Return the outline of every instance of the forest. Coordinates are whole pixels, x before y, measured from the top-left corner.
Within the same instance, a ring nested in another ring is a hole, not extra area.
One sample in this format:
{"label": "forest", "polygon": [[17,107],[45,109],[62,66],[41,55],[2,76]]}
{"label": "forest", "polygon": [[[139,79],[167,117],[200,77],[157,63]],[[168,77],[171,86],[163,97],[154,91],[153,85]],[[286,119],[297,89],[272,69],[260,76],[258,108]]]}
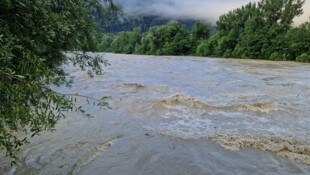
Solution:
{"label": "forest", "polygon": [[205,56],[232,58],[242,58],[255,59],[276,60],[306,62],[310,62],[310,22],[308,21],[298,26],[293,26],[293,19],[303,13],[302,8],[304,1],[298,0],[285,0],[281,1],[263,0],[256,3],[250,3],[221,16],[216,23],[216,32],[213,31],[214,27],[199,21],[194,24],[190,29],[180,23],[174,23],[150,27],[146,32],[144,28],[138,27],[130,31],[125,31],[117,33],[106,33],[101,35],[98,39],[100,51],[107,52],[133,54],[160,55],[182,55]]}

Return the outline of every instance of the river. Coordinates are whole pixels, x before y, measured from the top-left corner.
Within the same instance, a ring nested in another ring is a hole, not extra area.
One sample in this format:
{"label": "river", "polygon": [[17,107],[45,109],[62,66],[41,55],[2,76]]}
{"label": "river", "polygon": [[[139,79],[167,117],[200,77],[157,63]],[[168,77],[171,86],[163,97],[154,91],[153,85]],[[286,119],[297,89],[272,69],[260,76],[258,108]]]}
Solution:
{"label": "river", "polygon": [[90,105],[83,100],[77,101],[89,112],[96,117],[90,119],[80,114],[68,113],[67,118],[59,121],[55,132],[47,132],[30,139],[31,143],[24,146],[21,152],[21,159],[15,167],[9,167],[6,158],[0,158],[0,174],[12,174],[23,175],[27,174],[56,175],[64,174],[121,175],[139,175],[156,174],[160,175],[243,174],[310,174],[310,65],[306,64],[290,62],[275,62],[256,60],[221,59],[194,57],[164,57],[109,54],[102,54],[111,65],[105,68],[105,75],[89,78],[86,73],[69,66],[65,68],[75,79],[72,89],[61,87],[55,89],[64,93],[77,93],[92,97],[111,96],[107,101],[112,109],[105,109]]}

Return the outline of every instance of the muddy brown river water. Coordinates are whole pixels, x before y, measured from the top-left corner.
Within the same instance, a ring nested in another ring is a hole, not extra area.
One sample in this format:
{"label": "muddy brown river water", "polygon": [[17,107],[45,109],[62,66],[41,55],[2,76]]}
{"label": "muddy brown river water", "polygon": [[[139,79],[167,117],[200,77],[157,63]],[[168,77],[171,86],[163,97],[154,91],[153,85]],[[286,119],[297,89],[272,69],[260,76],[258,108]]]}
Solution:
{"label": "muddy brown river water", "polygon": [[291,62],[276,62],[249,60],[219,59],[192,57],[165,57],[105,54],[104,55],[111,65],[105,68],[105,75],[93,78],[89,78],[85,72],[77,71],[74,67],[67,66],[66,70],[76,79],[71,90],[61,86],[55,90],[65,93],[77,93],[93,97],[111,96],[108,100],[112,109],[101,109],[86,103],[83,99],[78,102],[84,106],[86,110],[96,117],[89,119],[77,113],[69,113],[67,118],[60,121],[54,133],[47,132],[31,139],[31,143],[22,148],[21,159],[15,167],[8,166],[8,160],[0,157],[0,174],[14,174],[23,175],[27,174],[52,175],[68,174],[105,175],[146,175],[151,174],[168,175],[251,174],[310,174],[310,65]]}

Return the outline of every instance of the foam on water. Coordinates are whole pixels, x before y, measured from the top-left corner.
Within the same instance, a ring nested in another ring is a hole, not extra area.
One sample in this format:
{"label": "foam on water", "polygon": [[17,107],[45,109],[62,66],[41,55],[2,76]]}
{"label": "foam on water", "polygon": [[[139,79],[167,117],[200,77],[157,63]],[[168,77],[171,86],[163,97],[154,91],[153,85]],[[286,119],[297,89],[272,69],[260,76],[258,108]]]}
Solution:
{"label": "foam on water", "polygon": [[288,125],[288,121],[279,120],[268,115],[273,111],[275,112],[279,109],[277,103],[235,103],[223,104],[205,103],[191,97],[187,97],[181,94],[177,94],[172,96],[165,100],[161,100],[155,103],[153,113],[163,117],[173,119],[172,121],[167,122],[163,122],[159,124],[146,126],[146,128],[153,130],[160,134],[182,139],[209,139],[230,150],[237,150],[246,146],[256,148],[265,151],[273,152],[280,156],[303,163],[309,164],[310,159],[309,151],[310,145],[308,141],[309,137],[309,133],[303,131],[299,132],[295,130]]}
{"label": "foam on water", "polygon": [[261,102],[251,103],[229,103],[225,104],[217,103],[218,104],[210,103],[206,103],[196,100],[195,98],[187,97],[181,94],[177,94],[165,100],[160,101],[157,105],[160,106],[168,108],[179,106],[186,107],[195,110],[206,110],[210,111],[215,110],[228,111],[249,110],[247,111],[258,112],[267,113],[271,111],[275,111],[279,108],[277,103],[265,103]]}
{"label": "foam on water", "polygon": [[266,151],[272,152],[279,156],[293,160],[310,165],[310,143],[305,141],[304,142],[300,141],[294,141],[294,138],[289,138],[273,137],[269,136],[257,138],[249,136],[241,136],[217,135],[209,136],[209,139],[218,143],[223,147],[229,150],[233,150],[234,151],[238,150],[243,147],[251,147]]}

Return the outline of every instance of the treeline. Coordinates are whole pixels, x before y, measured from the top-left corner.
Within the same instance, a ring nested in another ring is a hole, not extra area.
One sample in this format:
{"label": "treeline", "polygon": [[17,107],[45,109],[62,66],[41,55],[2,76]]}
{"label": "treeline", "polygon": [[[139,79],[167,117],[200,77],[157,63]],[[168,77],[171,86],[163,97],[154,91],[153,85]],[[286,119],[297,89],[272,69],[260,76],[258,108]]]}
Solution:
{"label": "treeline", "polygon": [[[160,16],[153,15],[149,15],[131,16],[119,15],[119,11],[110,16],[111,20],[110,24],[106,23],[101,24],[101,28],[105,31],[103,32],[112,33],[116,33],[124,31],[132,31],[136,28],[140,28],[142,32],[144,32],[148,31],[151,27],[156,26],[165,25],[169,23],[172,19],[160,17]],[[188,19],[183,19],[185,20],[178,20],[178,22],[185,26],[185,27],[189,29],[193,26],[196,21]]]}
{"label": "treeline", "polygon": [[210,27],[200,22],[197,22],[190,33],[184,26],[179,23],[176,23],[165,25],[151,27],[146,33],[142,33],[140,28],[136,28],[131,32],[121,32],[117,34],[106,34],[102,35],[99,39],[100,43],[100,50],[106,52],[133,54],[162,55],[189,55],[195,52],[197,45],[206,40],[210,37]]}
{"label": "treeline", "polygon": [[193,27],[192,30],[188,30],[179,23],[152,27],[146,32],[142,33],[138,27],[131,32],[121,32],[117,34],[105,34],[99,38],[101,51],[108,52],[134,54],[163,55],[187,55],[242,58],[277,60],[285,60],[305,62],[310,62],[310,23],[309,21],[297,27],[292,27],[293,19],[302,14],[302,7],[305,1],[299,0],[262,0],[261,2],[255,3],[251,3],[229,12],[228,14],[222,15],[216,23],[217,34],[211,35],[211,27],[198,21]]}

